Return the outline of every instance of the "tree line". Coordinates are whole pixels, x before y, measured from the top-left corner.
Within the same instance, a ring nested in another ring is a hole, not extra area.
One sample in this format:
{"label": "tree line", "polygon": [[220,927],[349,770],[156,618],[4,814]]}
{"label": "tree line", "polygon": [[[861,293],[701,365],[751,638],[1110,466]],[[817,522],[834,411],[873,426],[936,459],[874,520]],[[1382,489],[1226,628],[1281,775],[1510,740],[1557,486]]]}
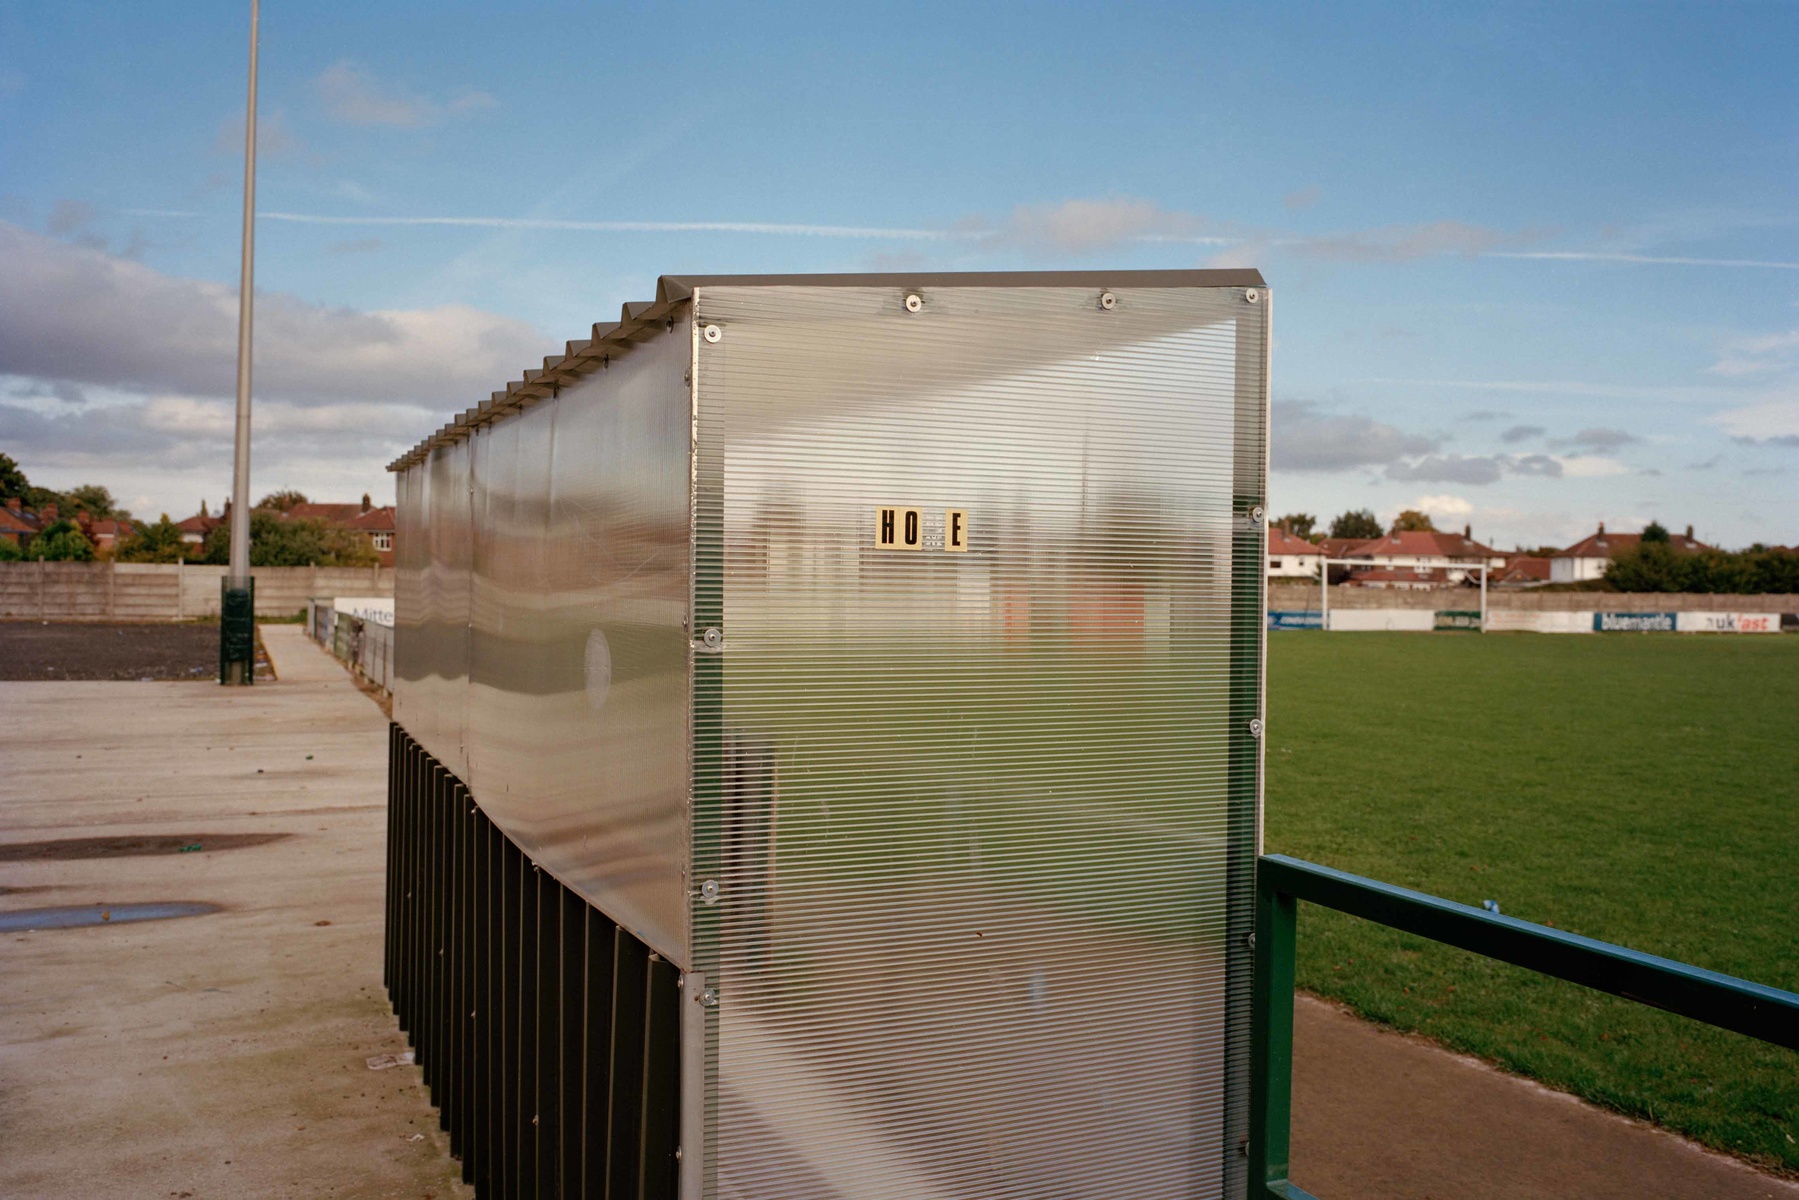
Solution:
{"label": "tree line", "polygon": [[1696,593],[1741,594],[1799,593],[1799,553],[1758,544],[1741,551],[1715,550],[1683,551],[1675,547],[1666,528],[1653,521],[1642,533],[1637,544],[1611,557],[1602,580],[1609,590],[1636,593]]}
{"label": "tree line", "polygon": [[[185,541],[182,530],[165,512],[155,523],[132,518],[104,486],[89,484],[61,492],[33,485],[13,458],[0,452],[0,504],[17,498],[23,507],[37,513],[54,504],[58,517],[33,535],[24,547],[0,536],[0,561],[95,561],[100,552],[89,532],[95,523],[110,519],[124,526],[111,556],[115,561],[162,563],[188,562],[219,565],[229,564],[229,525],[220,524],[198,545]],[[290,489],[270,493],[253,506],[250,523],[251,567],[308,566],[374,566],[379,557],[366,537],[318,519],[284,516],[297,504],[307,503],[307,496]]]}

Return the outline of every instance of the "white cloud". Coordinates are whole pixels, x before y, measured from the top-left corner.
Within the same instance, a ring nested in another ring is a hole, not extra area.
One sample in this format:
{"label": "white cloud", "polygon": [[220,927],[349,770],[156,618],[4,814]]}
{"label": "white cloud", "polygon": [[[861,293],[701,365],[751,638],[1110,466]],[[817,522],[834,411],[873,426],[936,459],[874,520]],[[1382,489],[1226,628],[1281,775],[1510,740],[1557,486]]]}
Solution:
{"label": "white cloud", "polygon": [[1324,412],[1310,401],[1278,400],[1273,404],[1271,464],[1275,470],[1324,472],[1387,464],[1403,457],[1427,454],[1437,447],[1437,439],[1406,433],[1395,427],[1362,415],[1343,415]]}
{"label": "white cloud", "polygon": [[[291,131],[284,111],[278,109],[259,115],[257,123],[257,152],[259,160],[290,157],[304,150],[303,142]],[[227,155],[241,158],[245,147],[246,122],[242,113],[224,119],[216,133],[212,149],[215,154]]]}
{"label": "white cloud", "polygon": [[1127,197],[1096,200],[1074,199],[1052,204],[1018,206],[1002,221],[990,225],[985,218],[972,218],[956,228],[995,248],[1018,248],[1076,255],[1090,254],[1129,242],[1171,242],[1206,245],[1228,245],[1240,239],[1221,234],[1210,220],[1201,216],[1165,209],[1150,201]]}
{"label": "white cloud", "polygon": [[1555,456],[1555,460],[1560,463],[1564,475],[1570,478],[1597,478],[1629,474],[1631,469],[1615,459],[1601,455],[1575,455],[1571,456]]}
{"label": "white cloud", "polygon": [[[140,263],[61,243],[0,221],[0,260],[8,263],[8,286],[0,289],[0,374],[190,396],[228,396],[235,393],[236,289],[216,282],[172,277]],[[297,403],[360,401],[423,403],[437,409],[457,397],[482,396],[541,357],[550,340],[519,321],[457,304],[422,310],[365,311],[314,304],[280,293],[259,294],[256,315],[256,395]]]}
{"label": "white cloud", "polygon": [[1454,220],[1447,220],[1423,224],[1398,225],[1323,237],[1284,239],[1274,244],[1284,245],[1307,257],[1333,261],[1360,262],[1404,262],[1446,255],[1475,256],[1494,247],[1518,240],[1519,236]]}
{"label": "white cloud", "polygon": [[[180,516],[229,485],[234,424],[236,301],[234,288],[209,281],[179,278],[93,249],[67,245],[0,221],[0,257],[11,274],[0,292],[0,442],[45,486],[68,486],[93,479]],[[534,363],[554,345],[523,323],[464,306],[368,312],[312,304],[278,292],[258,296],[253,460],[258,480],[289,484],[326,498],[387,490],[382,464],[442,422],[445,410],[460,410]]]}
{"label": "white cloud", "polygon": [[1771,335],[1736,339],[1726,344],[1718,360],[1706,371],[1726,377],[1741,377],[1789,370],[1799,358],[1799,329]]}
{"label": "white cloud", "polygon": [[1406,507],[1423,512],[1433,517],[1463,517],[1474,513],[1474,505],[1464,498],[1451,494],[1433,494],[1416,497]]}
{"label": "white cloud", "polygon": [[1738,439],[1756,441],[1785,441],[1789,439],[1799,439],[1799,397],[1776,397],[1762,402],[1723,411],[1711,417],[1710,421]]}
{"label": "white cloud", "polygon": [[314,81],[314,86],[329,113],[345,123],[413,128],[432,123],[446,116],[493,107],[497,102],[486,92],[464,90],[442,103],[381,84],[353,60],[343,59],[329,67]]}

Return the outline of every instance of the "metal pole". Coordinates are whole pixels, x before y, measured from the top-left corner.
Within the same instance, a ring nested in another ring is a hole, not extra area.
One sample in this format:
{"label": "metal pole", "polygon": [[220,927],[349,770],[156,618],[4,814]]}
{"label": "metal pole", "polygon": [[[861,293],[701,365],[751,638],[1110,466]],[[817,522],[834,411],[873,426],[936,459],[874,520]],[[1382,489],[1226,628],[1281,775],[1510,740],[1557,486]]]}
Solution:
{"label": "metal pole", "polygon": [[1480,632],[1484,633],[1487,629],[1488,615],[1488,596],[1487,589],[1488,565],[1482,562],[1480,574]]}
{"label": "metal pole", "polygon": [[1328,569],[1332,562],[1327,558],[1323,558],[1320,565],[1321,573],[1321,592],[1322,596],[1321,611],[1321,631],[1328,631],[1329,595]]}
{"label": "metal pole", "polygon": [[[253,322],[255,184],[259,21],[259,0],[251,0],[251,11],[246,130],[236,394],[235,449],[227,592],[249,589],[250,497],[250,437]],[[243,630],[234,630],[234,617],[240,624],[245,615],[233,611],[243,605],[226,604],[221,613],[221,638],[225,649],[222,682],[228,684],[250,684],[253,670],[253,630],[249,638],[250,655],[242,655]],[[253,599],[247,617],[253,629]]]}

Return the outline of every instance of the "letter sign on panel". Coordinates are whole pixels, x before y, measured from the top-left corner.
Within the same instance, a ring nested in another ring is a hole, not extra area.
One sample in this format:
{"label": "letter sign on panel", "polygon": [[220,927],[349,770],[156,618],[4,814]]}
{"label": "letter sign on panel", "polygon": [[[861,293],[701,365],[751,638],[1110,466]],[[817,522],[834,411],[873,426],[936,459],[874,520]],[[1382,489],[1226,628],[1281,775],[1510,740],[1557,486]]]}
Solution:
{"label": "letter sign on panel", "polygon": [[964,552],[968,549],[967,538],[967,514],[965,510],[950,509],[945,511],[944,540],[944,550],[950,552]]}
{"label": "letter sign on panel", "polygon": [[923,546],[922,516],[920,509],[884,506],[877,508],[876,535],[876,546],[883,549],[917,550]]}

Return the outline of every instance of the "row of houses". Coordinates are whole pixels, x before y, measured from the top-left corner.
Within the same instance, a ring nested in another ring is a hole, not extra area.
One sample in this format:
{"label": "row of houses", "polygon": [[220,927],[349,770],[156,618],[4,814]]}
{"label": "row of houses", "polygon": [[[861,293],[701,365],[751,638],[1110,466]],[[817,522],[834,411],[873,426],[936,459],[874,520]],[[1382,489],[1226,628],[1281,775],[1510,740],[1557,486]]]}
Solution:
{"label": "row of houses", "polygon": [[[0,509],[0,538],[11,542],[22,549],[40,532],[55,524],[62,516],[58,504],[50,503],[37,510],[27,508],[20,497],[10,497]],[[131,535],[133,527],[129,521],[110,519],[93,520],[84,510],[70,518],[101,554],[109,554],[119,541]]]}
{"label": "row of houses", "polygon": [[[1457,585],[1478,577],[1484,565],[1491,586],[1529,587],[1552,583],[1572,583],[1601,579],[1612,557],[1635,546],[1642,540],[1639,533],[1609,533],[1602,522],[1595,533],[1550,556],[1503,552],[1474,540],[1470,526],[1460,532],[1396,531],[1367,539],[1326,538],[1314,543],[1278,526],[1269,528],[1267,575],[1276,580],[1317,579],[1326,560],[1346,566],[1349,585],[1376,588],[1419,589]],[[1669,543],[1679,553],[1695,553],[1712,549],[1695,538],[1690,525],[1684,534],[1670,534]]]}
{"label": "row of houses", "polygon": [[[282,520],[314,519],[365,535],[384,567],[394,565],[395,507],[374,505],[366,493],[359,503],[299,503],[278,514]],[[8,499],[0,512],[0,536],[25,550],[38,533],[56,523],[62,515],[57,504],[47,504],[38,510],[28,509],[18,497]],[[110,518],[94,520],[84,511],[69,517],[94,546],[98,557],[109,558],[120,543],[131,536],[135,529],[130,521]],[[230,522],[230,502],[217,514],[210,513],[204,500],[198,513],[176,523],[184,543],[193,546],[196,560],[212,531]]]}
{"label": "row of houses", "polygon": [[[394,506],[373,506],[370,495],[364,494],[358,503],[300,502],[278,513],[283,520],[310,519],[323,521],[327,525],[360,533],[368,539],[383,566],[393,566],[396,527]],[[197,546],[203,545],[213,530],[229,522],[231,505],[228,499],[218,515],[210,514],[203,499],[199,512],[177,523],[183,542]]]}

